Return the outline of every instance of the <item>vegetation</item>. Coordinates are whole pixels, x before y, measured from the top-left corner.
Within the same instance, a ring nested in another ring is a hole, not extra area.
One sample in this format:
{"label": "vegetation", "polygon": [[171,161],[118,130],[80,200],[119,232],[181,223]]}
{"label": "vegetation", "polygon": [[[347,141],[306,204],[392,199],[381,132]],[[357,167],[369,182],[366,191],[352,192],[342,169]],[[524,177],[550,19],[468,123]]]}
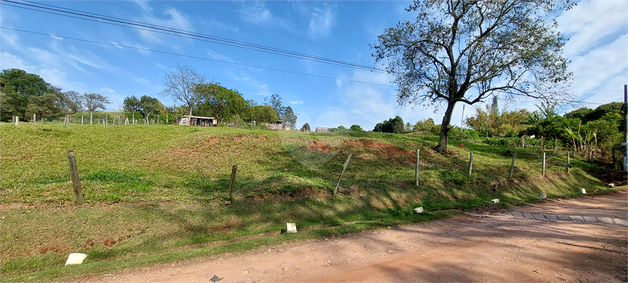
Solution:
{"label": "vegetation", "polygon": [[381,123],[376,124],[376,125],[373,130],[375,132],[395,133],[399,134],[404,132],[404,123],[402,118],[398,116],[394,117],[396,118],[391,118],[388,120]]}
{"label": "vegetation", "polygon": [[441,154],[446,151],[451,118],[456,102],[474,104],[494,95],[524,95],[534,97],[556,98],[563,95],[563,83],[571,79],[571,75],[567,70],[567,59],[562,57],[562,49],[566,41],[556,30],[554,18],[558,11],[569,7],[569,1],[554,0],[544,1],[511,0],[503,1],[432,0],[416,0],[405,10],[417,13],[416,20],[400,22],[396,27],[388,28],[374,47],[376,60],[388,64],[387,70],[393,74],[399,89],[397,97],[400,104],[424,104],[435,105],[444,104],[446,108],[442,123],[437,149]]}
{"label": "vegetation", "polygon": [[[0,182],[3,217],[0,243],[1,271],[5,280],[22,281],[33,276],[41,281],[55,281],[60,277],[78,274],[61,268],[68,252],[83,252],[89,255],[88,262],[77,270],[101,272],[205,255],[217,252],[245,250],[286,240],[381,227],[373,222],[347,228],[322,229],[329,225],[382,218],[389,218],[383,223],[403,223],[439,217],[437,212],[422,217],[406,216],[418,205],[428,210],[471,208],[489,203],[491,198],[500,198],[502,205],[511,205],[537,199],[540,192],[545,192],[551,197],[576,195],[578,187],[587,187],[590,192],[608,190],[587,172],[596,169],[581,159],[573,159],[571,174],[565,172],[566,152],[548,152],[547,177],[540,176],[541,149],[507,147],[498,143],[491,147],[483,143],[452,140],[455,144],[463,143],[464,147],[452,147],[449,154],[442,155],[433,150],[438,137],[429,135],[398,135],[386,133],[365,133],[355,134],[281,132],[220,127],[194,128],[166,125],[90,126],[47,124],[42,127],[23,124],[18,127],[2,123],[0,145],[5,153],[0,158],[3,174]],[[85,205],[74,206],[66,155],[68,148],[76,152],[85,198]],[[300,231],[311,231],[304,235],[254,239],[259,233],[277,233],[288,221],[297,223]],[[330,195],[349,151],[354,154],[341,184],[348,192],[336,197]],[[225,205],[232,164],[238,165],[233,204]],[[418,147],[422,152],[420,188],[414,185],[414,152]],[[507,179],[511,158],[502,154],[508,149],[517,153],[514,180]],[[466,172],[468,153],[474,151],[474,173],[469,177]],[[237,244],[225,243],[243,238],[250,239]]]}

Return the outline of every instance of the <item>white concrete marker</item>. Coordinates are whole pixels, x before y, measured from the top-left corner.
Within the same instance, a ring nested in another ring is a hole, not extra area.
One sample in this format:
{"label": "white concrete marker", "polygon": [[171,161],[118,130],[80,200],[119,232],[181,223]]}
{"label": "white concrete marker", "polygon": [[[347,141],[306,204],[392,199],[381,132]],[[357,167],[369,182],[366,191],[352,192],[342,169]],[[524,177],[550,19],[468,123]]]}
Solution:
{"label": "white concrete marker", "polygon": [[413,210],[413,211],[415,214],[419,214],[424,212],[424,211],[423,207],[418,207]]}
{"label": "white concrete marker", "polygon": [[539,199],[542,200],[546,199],[547,198],[547,194],[545,193],[541,193]]}
{"label": "white concrete marker", "polygon": [[71,253],[68,258],[65,264],[67,267],[67,265],[82,264],[88,255],[87,254],[79,253]]}
{"label": "white concrete marker", "polygon": [[491,202],[493,204],[499,203],[500,202],[499,199],[492,199]]}
{"label": "white concrete marker", "polygon": [[294,223],[287,223],[287,233],[297,233],[297,231],[296,224]]}
{"label": "white concrete marker", "polygon": [[586,194],[586,190],[584,188],[580,188],[580,193],[582,194]]}

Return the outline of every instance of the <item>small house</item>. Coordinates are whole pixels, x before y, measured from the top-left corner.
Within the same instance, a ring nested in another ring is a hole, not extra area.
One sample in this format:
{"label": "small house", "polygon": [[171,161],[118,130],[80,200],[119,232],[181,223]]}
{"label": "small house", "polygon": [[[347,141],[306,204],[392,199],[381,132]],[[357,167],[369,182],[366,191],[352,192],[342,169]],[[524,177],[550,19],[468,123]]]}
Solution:
{"label": "small house", "polygon": [[[189,126],[187,125],[196,126],[204,126],[202,127],[216,126],[217,124],[217,120],[215,117],[193,116],[186,115],[181,117],[177,118],[177,124],[184,126]],[[190,124],[190,120],[191,118],[191,122]]]}

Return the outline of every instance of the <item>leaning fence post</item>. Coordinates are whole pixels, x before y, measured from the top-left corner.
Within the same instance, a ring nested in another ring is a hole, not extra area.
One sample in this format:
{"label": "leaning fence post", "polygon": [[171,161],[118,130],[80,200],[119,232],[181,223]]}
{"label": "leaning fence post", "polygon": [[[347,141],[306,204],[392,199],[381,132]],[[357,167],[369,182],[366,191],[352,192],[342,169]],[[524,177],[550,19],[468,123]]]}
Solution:
{"label": "leaning fence post", "polygon": [[542,170],[542,176],[545,176],[546,168],[546,154],[547,153],[543,152]]}
{"label": "leaning fence post", "polygon": [[511,179],[513,178],[514,168],[516,156],[516,153],[513,153],[512,163],[511,166],[509,178]]}
{"label": "leaning fence post", "polygon": [[347,167],[349,162],[352,155],[352,153],[349,153],[348,157],[345,163],[344,164],[343,169],[339,177],[333,193],[335,195],[337,193],[340,182],[345,171]]}
{"label": "leaning fence post", "polygon": [[416,186],[419,186],[419,161],[420,151],[418,148],[416,151],[416,157],[415,174],[415,178]]}
{"label": "leaning fence post", "polygon": [[473,152],[470,153],[469,167],[469,171],[468,173],[470,177],[472,175],[473,159]]}
{"label": "leaning fence post", "polygon": [[77,204],[81,205],[83,202],[83,195],[80,182],[79,175],[76,162],[75,153],[73,150],[68,150],[67,154],[69,162],[71,177],[73,185],[74,193],[76,200]]}
{"label": "leaning fence post", "polygon": [[233,165],[232,167],[232,171],[229,188],[228,195],[229,201],[233,201],[232,195],[232,191],[234,184],[237,171],[237,165]]}

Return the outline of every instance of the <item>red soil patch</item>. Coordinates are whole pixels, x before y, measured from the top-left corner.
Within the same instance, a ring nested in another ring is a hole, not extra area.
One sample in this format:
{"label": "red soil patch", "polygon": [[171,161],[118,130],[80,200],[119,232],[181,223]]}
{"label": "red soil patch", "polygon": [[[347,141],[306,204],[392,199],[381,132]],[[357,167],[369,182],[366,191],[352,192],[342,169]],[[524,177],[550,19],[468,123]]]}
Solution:
{"label": "red soil patch", "polygon": [[117,241],[113,239],[109,238],[110,239],[106,239],[104,243],[108,248],[112,247],[113,245],[117,243]]}
{"label": "red soil patch", "polygon": [[316,140],[312,142],[311,142],[309,146],[308,145],[307,150],[311,151],[316,150],[324,152],[328,152],[332,149],[328,145],[320,141]]}
{"label": "red soil patch", "polygon": [[458,146],[460,148],[465,148],[464,144],[463,143],[459,143]]}
{"label": "red soil patch", "polygon": [[351,146],[363,147],[382,152],[377,155],[388,156],[401,156],[399,155],[411,156],[415,154],[411,151],[409,151],[383,142],[372,140],[348,140],[344,143]]}
{"label": "red soil patch", "polygon": [[52,244],[51,245],[47,245],[39,249],[40,254],[45,254],[49,252],[64,253],[70,250],[70,247]]}
{"label": "red soil patch", "polygon": [[95,244],[95,241],[93,240],[89,240],[83,247],[87,249],[88,249],[92,248]]}
{"label": "red soil patch", "polygon": [[237,136],[233,139],[236,141],[240,141],[244,140],[248,138],[248,136],[242,135],[238,136]]}
{"label": "red soil patch", "polygon": [[211,145],[212,145],[218,142],[220,138],[216,137],[207,136],[206,139],[206,144]]}

